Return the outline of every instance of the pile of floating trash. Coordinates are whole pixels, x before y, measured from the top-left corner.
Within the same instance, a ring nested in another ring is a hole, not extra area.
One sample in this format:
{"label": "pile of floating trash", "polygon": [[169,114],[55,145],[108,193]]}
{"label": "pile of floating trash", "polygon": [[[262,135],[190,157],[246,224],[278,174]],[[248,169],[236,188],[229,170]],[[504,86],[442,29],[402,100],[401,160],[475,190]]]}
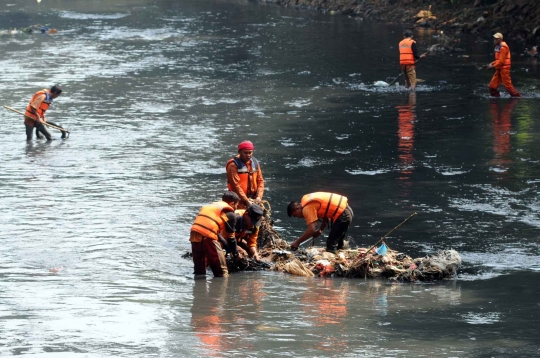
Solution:
{"label": "pile of floating trash", "polygon": [[366,248],[340,250],[335,254],[328,252],[323,248],[315,247],[295,252],[281,249],[264,249],[262,255],[266,257],[269,262],[273,263],[273,270],[282,271],[295,275],[304,276],[366,278],[385,278],[395,281],[431,281],[454,278],[461,264],[461,258],[455,250],[448,250],[440,251],[436,254],[414,259],[407,255],[388,249],[385,254],[378,254],[373,250],[368,253]]}
{"label": "pile of floating trash", "polygon": [[[259,231],[258,242],[260,261],[249,258],[245,256],[238,260],[234,260],[227,255],[227,263],[229,272],[274,270],[300,276],[315,277],[380,278],[384,278],[394,281],[434,281],[454,278],[461,265],[461,256],[454,250],[446,250],[440,251],[436,254],[414,259],[407,255],[390,249],[382,239],[380,247],[362,248],[338,250],[336,254],[328,252],[323,248],[314,247],[292,251],[289,243],[283,239],[273,226],[273,221],[270,217],[270,204],[266,202],[262,205],[265,213]],[[192,256],[189,252],[182,256],[187,259]]]}
{"label": "pile of floating trash", "polygon": [[267,215],[261,226],[258,243],[260,248],[259,253],[263,261],[269,264],[269,269],[300,276],[337,277],[360,278],[384,278],[395,281],[433,281],[454,278],[461,264],[461,256],[454,250],[448,250],[440,251],[436,254],[414,259],[407,255],[390,249],[384,242],[377,248],[363,248],[339,250],[336,254],[326,252],[324,248],[315,247],[290,251],[290,244],[281,238],[279,234],[273,227],[272,222]]}

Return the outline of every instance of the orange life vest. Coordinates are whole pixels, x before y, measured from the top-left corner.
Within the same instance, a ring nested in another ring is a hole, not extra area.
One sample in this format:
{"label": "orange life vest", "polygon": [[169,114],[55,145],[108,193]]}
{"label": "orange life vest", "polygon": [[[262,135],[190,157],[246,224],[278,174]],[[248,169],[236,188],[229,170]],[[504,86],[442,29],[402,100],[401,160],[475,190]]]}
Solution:
{"label": "orange life vest", "polygon": [[223,212],[231,212],[235,210],[225,202],[219,201],[202,207],[191,228],[191,230],[199,233],[206,237],[216,240],[220,239],[217,235],[221,233],[225,226],[225,222],[222,217]]}
{"label": "orange life vest", "polygon": [[[257,193],[257,186],[259,174],[259,163],[255,158],[251,157],[251,166],[252,170],[248,171],[246,164],[237,156],[230,159],[227,163],[226,168],[232,163],[236,166],[237,170],[240,180],[240,186],[243,191],[247,197],[255,197]],[[232,191],[232,187],[230,183],[227,183],[228,189]],[[251,190],[254,186],[255,191]]]}
{"label": "orange life vest", "polygon": [[319,202],[321,205],[317,213],[318,218],[322,219],[327,217],[333,223],[344,211],[348,204],[348,199],[344,196],[338,194],[323,192],[314,192],[316,193],[307,194],[302,197],[301,201],[301,205],[304,206],[311,202]]}
{"label": "orange life vest", "polygon": [[403,65],[411,65],[415,64],[415,60],[412,48],[412,44],[416,42],[410,38],[404,38],[399,44],[400,60],[400,64]]}
{"label": "orange life vest", "polygon": [[46,95],[46,97],[42,102],[39,107],[36,110],[40,117],[43,117],[45,113],[53,101],[50,90],[44,89],[42,90],[37,92],[31,99],[27,107],[24,115],[34,119],[37,119],[35,115],[33,113],[31,104],[35,99],[37,97],[44,94]]}
{"label": "orange life vest", "polygon": [[510,68],[511,66],[511,57],[510,50],[508,46],[505,42],[501,42],[498,46],[495,47],[495,53],[494,51],[495,56],[495,60],[499,60],[500,51],[501,47],[504,47],[508,49],[506,58],[503,61],[503,66],[500,68]]}

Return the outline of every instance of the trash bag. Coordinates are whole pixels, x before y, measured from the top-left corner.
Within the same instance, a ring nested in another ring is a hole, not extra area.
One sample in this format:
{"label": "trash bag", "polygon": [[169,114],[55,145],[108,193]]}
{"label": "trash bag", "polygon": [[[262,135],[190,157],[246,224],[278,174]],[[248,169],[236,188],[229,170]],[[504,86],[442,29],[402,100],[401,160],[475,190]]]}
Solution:
{"label": "trash bag", "polygon": [[388,250],[387,245],[383,243],[377,250],[376,252],[378,255],[382,255],[383,256],[387,254]]}

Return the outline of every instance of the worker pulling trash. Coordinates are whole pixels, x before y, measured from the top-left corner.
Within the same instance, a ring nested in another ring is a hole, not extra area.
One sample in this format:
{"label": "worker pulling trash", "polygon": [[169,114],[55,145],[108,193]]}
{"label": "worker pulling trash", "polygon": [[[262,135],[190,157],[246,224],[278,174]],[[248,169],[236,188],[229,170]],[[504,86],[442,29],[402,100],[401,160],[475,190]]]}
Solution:
{"label": "worker pulling trash", "polygon": [[[346,239],[337,250],[333,250],[334,238],[328,240],[326,248],[316,246],[304,249],[296,247],[314,236],[320,236],[320,229],[308,226],[306,240],[297,240],[290,244],[273,228],[270,210],[263,207],[266,202],[259,204],[253,204],[249,207],[260,207],[265,214],[260,216],[261,210],[257,209],[256,221],[260,221],[257,256],[253,255],[235,256],[229,252],[224,258],[228,272],[272,270],[300,276],[363,278],[384,278],[395,281],[431,281],[455,278],[461,265],[461,258],[455,250],[442,250],[432,255],[414,259],[410,256],[392,249],[385,240],[396,230],[418,213],[414,213],[394,228],[369,248],[350,248]],[[309,210],[318,205],[310,204],[314,207],[309,208],[310,202],[319,204],[317,212],[333,211],[337,213],[331,216],[343,217],[343,224],[338,224],[337,219],[332,222],[337,225],[334,234],[340,244],[340,238],[345,236],[348,218],[352,219],[352,213],[344,215],[348,207],[346,198],[337,194],[321,193],[306,194],[300,202],[292,202],[286,207],[292,217],[306,217],[301,213],[306,206]],[[196,276],[202,276],[202,267],[200,265]],[[194,251],[193,258],[201,256]],[[237,251],[242,251],[240,243]],[[191,255],[187,253],[183,257],[187,258]],[[322,198],[327,202],[319,202]],[[219,270],[225,270],[223,265]],[[309,222],[311,216],[307,214]],[[339,204],[340,198],[343,205]]]}
{"label": "worker pulling trash", "polygon": [[388,87],[393,85],[402,76],[404,76],[405,82],[405,88],[415,92],[417,83],[419,82],[416,77],[416,63],[421,59],[425,58],[429,51],[420,55],[419,54],[416,42],[412,39],[413,35],[412,30],[405,30],[403,34],[403,40],[401,40],[398,46],[399,50],[401,71],[399,75],[389,81],[378,81],[374,82],[373,86],[380,87]]}

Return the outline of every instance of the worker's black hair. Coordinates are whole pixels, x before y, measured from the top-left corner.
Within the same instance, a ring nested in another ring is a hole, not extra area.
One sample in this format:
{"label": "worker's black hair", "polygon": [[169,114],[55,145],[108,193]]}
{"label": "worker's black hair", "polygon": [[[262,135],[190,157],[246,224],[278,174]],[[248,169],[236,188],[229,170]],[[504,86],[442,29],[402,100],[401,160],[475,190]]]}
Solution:
{"label": "worker's black hair", "polygon": [[404,36],[407,37],[412,37],[413,35],[412,31],[410,30],[405,30],[403,33]]}
{"label": "worker's black hair", "polygon": [[51,93],[60,95],[62,92],[62,87],[61,89],[60,85],[57,84],[53,86],[50,91],[51,91]]}
{"label": "worker's black hair", "polygon": [[287,209],[287,213],[289,217],[291,217],[293,212],[294,211],[296,207],[299,203],[295,201],[292,201],[288,204]]}
{"label": "worker's black hair", "polygon": [[239,196],[234,192],[230,191],[226,191],[223,195],[222,197],[222,201],[229,203],[238,203],[240,200]]}

